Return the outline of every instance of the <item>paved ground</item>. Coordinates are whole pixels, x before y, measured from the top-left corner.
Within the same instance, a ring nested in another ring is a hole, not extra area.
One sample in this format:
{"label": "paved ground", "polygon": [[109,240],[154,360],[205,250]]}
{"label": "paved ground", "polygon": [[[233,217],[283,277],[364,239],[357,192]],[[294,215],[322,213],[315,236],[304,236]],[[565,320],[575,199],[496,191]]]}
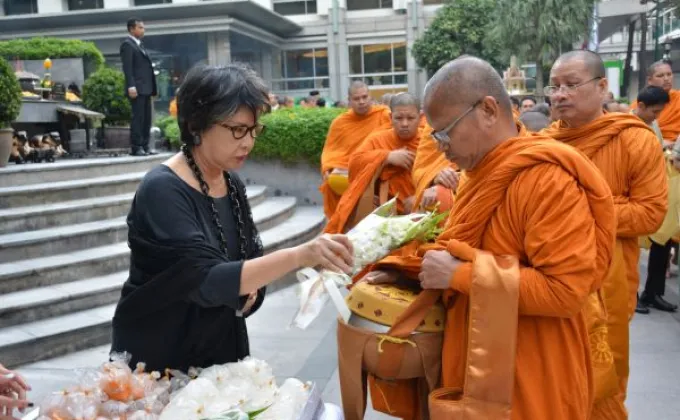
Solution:
{"label": "paved ground", "polygon": [[[306,331],[286,329],[299,304],[293,288],[288,288],[268,296],[262,309],[249,320],[252,354],[268,361],[281,380],[290,376],[314,381],[322,388],[325,401],[339,405],[340,399],[337,371],[337,361],[335,341],[334,309],[329,306],[318,320]],[[643,419],[666,420],[677,419],[680,411],[680,313],[672,314],[653,311],[650,315],[637,315],[632,324],[631,337],[631,377],[627,404],[632,420]],[[27,366],[21,370],[32,378],[36,389],[33,398],[36,402],[49,386],[44,369],[95,366],[107,358],[108,347],[100,347],[88,351]],[[678,302],[678,284],[675,278],[668,282],[667,299]],[[391,417],[369,411],[366,420],[385,420]],[[641,271],[645,270],[646,254],[642,255]],[[44,379],[38,382],[38,376]]]}

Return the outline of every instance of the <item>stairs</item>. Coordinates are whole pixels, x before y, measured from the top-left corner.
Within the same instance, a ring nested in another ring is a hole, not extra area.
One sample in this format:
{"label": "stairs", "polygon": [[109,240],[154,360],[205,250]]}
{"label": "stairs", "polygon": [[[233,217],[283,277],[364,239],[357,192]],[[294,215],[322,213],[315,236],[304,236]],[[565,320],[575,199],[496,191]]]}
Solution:
{"label": "stairs", "polygon": [[[47,164],[27,164],[0,168],[0,363],[10,367],[22,365],[109,343],[111,330],[111,320],[122,285],[126,279],[129,261],[126,216],[137,186],[147,170],[167,159],[169,155],[146,157],[128,157],[73,160]],[[265,186],[248,186],[247,191],[254,219],[259,229],[266,252],[296,245],[317,235],[325,221],[322,208],[298,205],[294,197],[269,197]]]}

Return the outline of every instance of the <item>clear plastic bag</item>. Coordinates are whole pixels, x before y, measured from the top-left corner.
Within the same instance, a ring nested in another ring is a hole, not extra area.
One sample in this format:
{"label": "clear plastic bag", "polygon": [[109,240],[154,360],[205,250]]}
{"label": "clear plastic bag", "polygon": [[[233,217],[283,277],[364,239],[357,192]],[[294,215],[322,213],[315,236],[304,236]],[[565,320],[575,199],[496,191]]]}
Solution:
{"label": "clear plastic bag", "polygon": [[[360,221],[347,235],[354,248],[353,255],[354,259],[352,276],[358,274],[366,267],[384,258],[396,249],[413,240],[427,241],[435,238],[439,232],[439,223],[446,218],[447,213],[438,214],[434,212],[396,216],[396,197],[384,204]],[[351,276],[326,270],[317,271],[309,268],[298,271],[300,307],[293,320],[292,326],[305,330],[319,315],[330,298],[344,319],[348,320],[350,313],[337,288],[351,284]]]}

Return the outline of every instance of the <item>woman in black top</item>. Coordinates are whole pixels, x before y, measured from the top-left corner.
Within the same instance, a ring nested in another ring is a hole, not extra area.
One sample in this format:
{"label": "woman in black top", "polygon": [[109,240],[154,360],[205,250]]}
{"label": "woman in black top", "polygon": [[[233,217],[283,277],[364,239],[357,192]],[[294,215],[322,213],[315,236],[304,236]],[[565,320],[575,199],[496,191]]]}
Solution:
{"label": "woman in black top", "polygon": [[264,298],[265,286],[289,272],[305,266],[321,266],[332,270],[349,272],[351,263],[351,245],[343,235],[323,236],[297,247],[278,251],[264,256],[261,242],[250,211],[243,184],[233,171],[240,168],[253,147],[255,138],[265,127],[257,122],[260,115],[268,110],[268,89],[255,73],[237,64],[224,67],[198,66],[188,73],[178,92],[178,120],[183,144],[181,152],[149,172],[139,186],[127,219],[131,252],[130,276],[125,284],[113,320],[113,352],[128,351],[132,356],[131,365],[145,361],[148,370],[186,369],[237,361],[249,355],[248,337],[244,318],[258,309]]}

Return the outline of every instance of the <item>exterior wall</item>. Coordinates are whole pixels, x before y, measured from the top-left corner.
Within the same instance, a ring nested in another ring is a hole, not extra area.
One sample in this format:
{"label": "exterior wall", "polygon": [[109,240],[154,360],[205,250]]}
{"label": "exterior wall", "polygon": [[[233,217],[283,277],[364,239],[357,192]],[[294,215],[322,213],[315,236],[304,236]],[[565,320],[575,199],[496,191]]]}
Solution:
{"label": "exterior wall", "polygon": [[134,0],[104,0],[104,9],[125,8],[129,8],[134,6]]}
{"label": "exterior wall", "polygon": [[38,13],[42,14],[43,13],[59,13],[68,10],[67,4],[66,0],[38,0]]}

